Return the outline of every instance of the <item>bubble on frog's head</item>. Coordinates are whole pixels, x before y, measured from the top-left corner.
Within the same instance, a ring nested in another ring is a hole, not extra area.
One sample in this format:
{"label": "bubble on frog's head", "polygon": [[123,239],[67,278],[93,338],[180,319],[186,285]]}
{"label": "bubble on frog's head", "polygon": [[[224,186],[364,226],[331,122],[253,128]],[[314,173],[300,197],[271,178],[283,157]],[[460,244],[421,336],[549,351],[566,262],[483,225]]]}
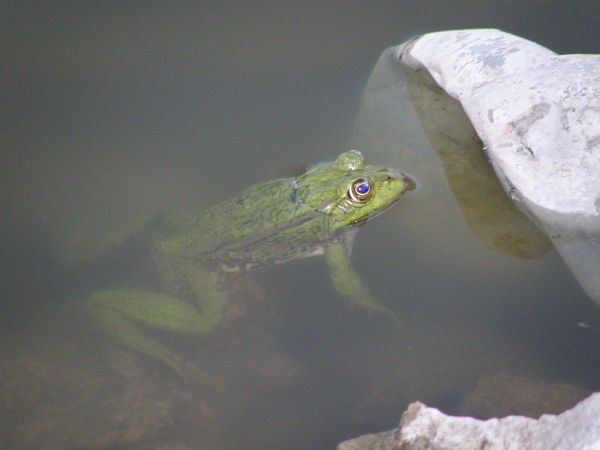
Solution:
{"label": "bubble on frog's head", "polygon": [[364,168],[366,164],[364,157],[360,151],[353,149],[352,150],[342,153],[338,156],[337,161],[336,159],[338,168],[342,170],[353,171],[360,170]]}

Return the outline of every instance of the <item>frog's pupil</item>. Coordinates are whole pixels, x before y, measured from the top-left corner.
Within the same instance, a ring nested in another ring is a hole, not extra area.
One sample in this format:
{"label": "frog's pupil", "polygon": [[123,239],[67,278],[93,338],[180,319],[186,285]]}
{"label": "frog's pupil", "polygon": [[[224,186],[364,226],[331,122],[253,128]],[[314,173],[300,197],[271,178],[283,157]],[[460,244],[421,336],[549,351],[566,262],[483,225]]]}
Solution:
{"label": "frog's pupil", "polygon": [[367,183],[362,183],[357,186],[356,187],[356,191],[360,194],[364,194],[368,192],[370,188],[369,184]]}

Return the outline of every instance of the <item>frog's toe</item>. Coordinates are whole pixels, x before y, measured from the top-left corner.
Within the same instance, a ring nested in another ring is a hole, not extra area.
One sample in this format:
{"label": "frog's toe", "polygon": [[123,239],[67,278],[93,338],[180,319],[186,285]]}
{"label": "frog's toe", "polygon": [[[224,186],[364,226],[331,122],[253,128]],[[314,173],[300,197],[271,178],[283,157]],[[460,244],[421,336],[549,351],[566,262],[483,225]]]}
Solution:
{"label": "frog's toe", "polygon": [[218,377],[211,375],[200,369],[193,364],[185,361],[180,361],[177,363],[171,365],[176,371],[186,384],[190,386],[206,388],[214,390],[222,391],[225,387],[222,379]]}

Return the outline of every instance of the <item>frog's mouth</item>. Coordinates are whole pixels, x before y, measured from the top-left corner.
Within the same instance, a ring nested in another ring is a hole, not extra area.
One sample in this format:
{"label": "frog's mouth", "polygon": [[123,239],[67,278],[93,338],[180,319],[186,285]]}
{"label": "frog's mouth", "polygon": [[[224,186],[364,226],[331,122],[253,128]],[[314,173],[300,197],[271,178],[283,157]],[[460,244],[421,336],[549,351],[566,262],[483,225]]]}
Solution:
{"label": "frog's mouth", "polygon": [[351,226],[356,227],[360,227],[367,223],[367,221],[374,217],[375,216],[371,216],[369,217],[365,217],[355,221],[349,224]]}
{"label": "frog's mouth", "polygon": [[361,227],[369,221],[378,216],[382,214],[389,209],[399,201],[400,197],[399,195],[398,197],[381,209],[372,211],[372,213],[354,221],[349,223],[350,226],[357,227]]}

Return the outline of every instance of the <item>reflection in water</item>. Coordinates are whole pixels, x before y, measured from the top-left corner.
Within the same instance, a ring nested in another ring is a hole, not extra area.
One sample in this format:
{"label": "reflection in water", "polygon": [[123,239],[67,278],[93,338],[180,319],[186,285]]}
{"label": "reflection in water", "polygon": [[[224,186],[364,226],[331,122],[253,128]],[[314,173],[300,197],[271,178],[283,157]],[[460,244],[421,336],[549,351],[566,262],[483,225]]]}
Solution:
{"label": "reflection in water", "polygon": [[[447,181],[444,165],[422,131],[425,122],[414,112],[403,72],[387,71],[385,82],[368,85],[350,147],[345,144],[359,93],[375,55],[386,46],[429,27],[430,8],[393,1],[376,4],[337,2],[318,7],[252,2],[248,6],[186,5],[150,8],[146,6],[20,6],[5,16],[10,61],[8,78],[3,78],[11,107],[2,177],[3,234],[5,238],[1,260],[3,337],[0,341],[0,441],[3,448],[244,448],[329,449],[345,438],[395,426],[407,403],[418,399],[451,412],[459,412],[466,394],[499,372],[596,389],[599,368],[596,313],[554,253],[535,260],[517,259],[486,249],[471,231]],[[375,164],[403,169],[417,179],[418,189],[357,235],[351,262],[372,294],[401,320],[401,329],[379,314],[348,308],[331,284],[324,258],[309,258],[231,278],[228,308],[221,328],[204,338],[143,328],[167,346],[224,382],[225,390],[186,385],[176,373],[161,362],[120,346],[99,329],[85,308],[85,298],[99,289],[131,288],[158,291],[161,285],[149,251],[131,233],[164,208],[198,211],[229,197],[258,180],[269,180],[307,164],[331,159],[345,148],[360,148]],[[508,24],[536,9],[539,2],[521,2],[503,13]],[[64,236],[76,234],[79,244],[53,260]],[[577,35],[551,33],[550,39],[578,39]],[[82,237],[88,231],[97,237],[94,245]],[[496,246],[493,231],[482,240]],[[516,414],[520,407],[508,402],[504,406]],[[464,24],[464,13],[455,11],[457,23]],[[65,266],[65,258],[86,263]],[[502,405],[486,406],[491,415]],[[540,30],[549,29],[546,13]],[[482,18],[469,11],[474,24]],[[392,108],[405,108],[398,117]]]}
{"label": "reflection in water", "polygon": [[451,189],[472,232],[487,248],[520,258],[538,258],[544,256],[552,246],[548,239],[519,211],[504,191],[493,170],[485,161],[482,151],[483,145],[458,102],[449,96],[440,88],[426,71],[415,71],[411,73],[407,84],[411,99],[430,143],[441,159]]}

